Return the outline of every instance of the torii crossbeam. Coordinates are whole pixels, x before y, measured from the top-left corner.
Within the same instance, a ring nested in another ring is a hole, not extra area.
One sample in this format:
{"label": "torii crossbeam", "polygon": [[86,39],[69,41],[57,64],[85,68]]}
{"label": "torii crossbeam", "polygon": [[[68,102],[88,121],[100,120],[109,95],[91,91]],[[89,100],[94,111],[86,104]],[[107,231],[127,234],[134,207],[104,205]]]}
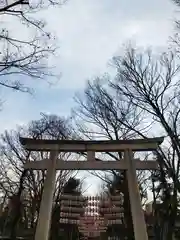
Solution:
{"label": "torii crossbeam", "polygon": [[[142,209],[136,174],[136,169],[146,170],[157,169],[158,166],[156,161],[141,161],[138,159],[133,159],[133,152],[140,151],[155,151],[164,140],[162,137],[159,138],[140,139],[111,141],[89,141],[67,140],[36,140],[28,138],[20,138],[20,141],[26,150],[33,151],[50,151],[50,159],[34,162],[28,161],[24,166],[25,169],[34,169],[36,170],[47,169],[47,174],[44,186],[36,231],[35,240],[48,240],[51,217],[52,205],[55,182],[56,170],[60,169],[63,170],[109,170],[113,169],[118,170],[126,170],[127,176],[130,201],[132,216],[134,230],[135,240],[148,240],[148,237],[144,218],[144,214]],[[124,152],[124,158],[119,161],[105,161],[97,162],[95,158],[95,152]],[[59,152],[73,152],[82,153],[87,152],[87,161],[63,161],[58,159]]]}

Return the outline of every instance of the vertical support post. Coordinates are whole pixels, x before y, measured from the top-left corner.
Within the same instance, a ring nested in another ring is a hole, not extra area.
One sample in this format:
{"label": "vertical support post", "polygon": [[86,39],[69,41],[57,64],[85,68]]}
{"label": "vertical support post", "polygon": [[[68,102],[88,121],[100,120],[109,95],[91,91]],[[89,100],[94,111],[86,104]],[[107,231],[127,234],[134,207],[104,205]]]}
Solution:
{"label": "vertical support post", "polygon": [[58,156],[58,152],[57,151],[54,151],[50,152],[50,158],[49,160],[46,178],[44,183],[44,187],[41,201],[39,214],[38,221],[36,229],[35,238],[35,240],[48,240],[49,236],[49,232],[50,228],[51,220],[52,207],[54,190],[55,185],[56,173],[56,164]]}
{"label": "vertical support post", "polygon": [[95,161],[95,152],[93,151],[88,151],[87,154],[87,161]]}
{"label": "vertical support post", "polygon": [[135,165],[133,161],[132,150],[128,149],[126,150],[125,151],[125,160],[127,161],[128,167],[127,171],[128,185],[129,194],[131,209],[133,224],[135,240],[148,240],[147,230],[145,221],[144,216],[143,210],[142,209],[140,195],[139,191]]}

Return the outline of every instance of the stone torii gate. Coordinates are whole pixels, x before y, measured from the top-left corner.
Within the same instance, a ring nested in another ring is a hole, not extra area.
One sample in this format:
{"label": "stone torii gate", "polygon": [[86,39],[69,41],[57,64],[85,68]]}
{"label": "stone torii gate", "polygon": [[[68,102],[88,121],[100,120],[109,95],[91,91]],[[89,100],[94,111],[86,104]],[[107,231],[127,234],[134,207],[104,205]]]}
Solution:
{"label": "stone torii gate", "polygon": [[[126,170],[131,209],[133,224],[135,240],[148,240],[147,230],[141,203],[136,174],[136,170],[144,170],[157,169],[158,165],[156,161],[141,161],[138,159],[133,159],[133,152],[140,151],[155,151],[164,140],[161,136],[160,138],[139,139],[129,140],[96,141],[68,140],[36,140],[29,138],[20,138],[20,141],[24,148],[29,151],[43,151],[50,152],[50,159],[45,159],[37,162],[29,161],[25,163],[24,168],[29,169],[38,170],[47,169],[47,174],[44,186],[41,202],[37,226],[36,229],[35,240],[48,240],[51,219],[53,196],[55,184],[56,170]],[[124,152],[124,158],[119,161],[96,161],[95,156],[96,152]],[[87,161],[65,161],[58,159],[59,152],[66,152],[87,153]]]}

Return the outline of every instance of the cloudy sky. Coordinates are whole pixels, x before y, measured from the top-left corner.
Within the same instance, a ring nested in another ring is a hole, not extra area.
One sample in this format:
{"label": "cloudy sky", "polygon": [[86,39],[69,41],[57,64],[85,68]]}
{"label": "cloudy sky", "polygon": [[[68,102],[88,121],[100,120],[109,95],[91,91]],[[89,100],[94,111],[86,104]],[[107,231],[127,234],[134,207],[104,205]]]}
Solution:
{"label": "cloudy sky", "polygon": [[[140,46],[147,47],[151,46],[156,52],[167,46],[168,37],[173,34],[174,29],[173,20],[177,15],[177,10],[170,0],[153,0],[149,1],[141,0],[69,0],[65,5],[60,8],[54,8],[40,14],[46,19],[48,29],[56,35],[59,48],[56,58],[52,60],[58,71],[62,73],[62,77],[57,85],[51,87],[45,82],[38,84],[34,81],[35,94],[33,96],[9,91],[1,90],[0,93],[5,101],[1,112],[0,123],[0,131],[2,132],[6,129],[11,129],[20,124],[25,124],[30,120],[40,118],[40,112],[44,112],[61,115],[68,115],[73,105],[73,96],[76,91],[82,91],[87,79],[92,79],[93,77],[101,74],[109,69],[108,63],[112,56],[120,52],[123,44],[127,41],[131,41]],[[11,22],[12,28],[15,27]]]}
{"label": "cloudy sky", "polygon": [[[152,46],[155,50],[166,46],[169,36],[172,35],[174,26],[173,23],[174,16],[178,14],[171,0],[151,0],[151,1],[137,0],[69,0],[63,7],[50,9],[41,15],[46,19],[48,29],[56,35],[59,47],[57,57],[52,60],[56,66],[58,71],[62,73],[62,77],[57,85],[50,88],[48,84],[44,82],[38,84],[34,81],[35,94],[31,96],[19,93],[16,93],[2,89],[0,93],[3,97],[4,101],[3,109],[0,120],[0,131],[7,129],[13,128],[18,124],[26,124],[29,120],[39,118],[41,112],[45,112],[63,115],[67,115],[73,105],[73,96],[76,91],[82,91],[87,79],[91,79],[95,76],[101,74],[105,71],[108,71],[108,63],[112,56],[120,51],[123,44],[127,41],[132,41],[141,46]],[[12,28],[16,27],[10,22]]]}

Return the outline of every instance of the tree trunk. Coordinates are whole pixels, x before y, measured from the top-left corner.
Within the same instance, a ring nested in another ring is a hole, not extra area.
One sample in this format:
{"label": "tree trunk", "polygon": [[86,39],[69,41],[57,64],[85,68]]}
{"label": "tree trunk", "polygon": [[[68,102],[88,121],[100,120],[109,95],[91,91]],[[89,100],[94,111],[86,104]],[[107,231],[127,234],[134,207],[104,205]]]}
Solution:
{"label": "tree trunk", "polygon": [[22,205],[21,200],[21,196],[23,189],[23,182],[27,172],[27,170],[24,170],[22,173],[20,180],[19,187],[17,195],[13,196],[12,201],[12,215],[13,217],[11,230],[10,235],[11,240],[15,240],[16,238],[16,232],[18,223],[21,217],[21,209]]}
{"label": "tree trunk", "polygon": [[167,239],[169,240],[173,240],[173,239],[175,228],[176,221],[177,217],[177,204],[178,206],[177,199],[177,194],[175,189],[174,194],[172,197],[171,203],[170,210],[168,218],[168,228]]}

